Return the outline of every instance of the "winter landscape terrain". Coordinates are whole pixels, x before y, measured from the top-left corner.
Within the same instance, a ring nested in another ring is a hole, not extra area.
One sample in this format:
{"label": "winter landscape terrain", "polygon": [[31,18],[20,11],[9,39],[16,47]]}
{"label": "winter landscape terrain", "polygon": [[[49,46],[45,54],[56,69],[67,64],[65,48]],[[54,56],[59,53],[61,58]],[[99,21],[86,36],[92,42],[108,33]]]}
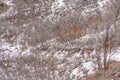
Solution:
{"label": "winter landscape terrain", "polygon": [[120,80],[120,0],[0,0],[0,80]]}

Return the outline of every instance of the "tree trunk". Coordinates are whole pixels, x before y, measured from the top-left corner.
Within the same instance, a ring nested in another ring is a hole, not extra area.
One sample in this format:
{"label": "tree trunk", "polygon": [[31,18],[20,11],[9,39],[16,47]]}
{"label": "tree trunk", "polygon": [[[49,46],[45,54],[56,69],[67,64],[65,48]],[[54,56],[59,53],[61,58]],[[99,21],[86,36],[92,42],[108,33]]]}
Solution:
{"label": "tree trunk", "polygon": [[108,33],[107,35],[103,45],[104,49],[104,69],[106,72],[107,66],[107,57],[108,45]]}

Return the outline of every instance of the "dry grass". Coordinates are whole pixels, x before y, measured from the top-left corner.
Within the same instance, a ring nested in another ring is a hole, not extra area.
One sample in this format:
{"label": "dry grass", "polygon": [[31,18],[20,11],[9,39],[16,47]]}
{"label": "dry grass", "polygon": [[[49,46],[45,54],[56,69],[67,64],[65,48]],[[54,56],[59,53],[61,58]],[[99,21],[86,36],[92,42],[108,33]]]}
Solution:
{"label": "dry grass", "polygon": [[8,10],[8,6],[6,4],[2,3],[0,3],[0,14],[6,12]]}
{"label": "dry grass", "polygon": [[74,26],[72,27],[65,32],[64,32],[62,36],[60,36],[59,40],[62,41],[67,41],[78,37],[81,36],[82,32],[80,27],[78,26]]}

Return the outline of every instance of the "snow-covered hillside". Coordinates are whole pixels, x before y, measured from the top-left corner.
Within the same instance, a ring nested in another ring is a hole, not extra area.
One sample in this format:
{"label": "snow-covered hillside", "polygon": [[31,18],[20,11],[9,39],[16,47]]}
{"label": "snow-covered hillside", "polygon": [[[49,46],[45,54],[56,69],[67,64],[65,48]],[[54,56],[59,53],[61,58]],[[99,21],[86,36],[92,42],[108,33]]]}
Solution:
{"label": "snow-covered hillside", "polygon": [[[120,1],[108,0],[27,0],[4,0],[1,2],[0,0],[0,80],[94,80],[99,80],[103,79],[108,80],[120,79],[119,74],[120,76],[120,68],[118,67],[120,59],[120,35],[119,37],[120,31],[120,19],[119,21],[120,13]],[[87,54],[86,50],[91,50],[90,54]],[[117,66],[111,66],[114,61]],[[84,54],[80,54],[81,50],[85,51]],[[105,70],[105,62],[107,67],[108,69]],[[2,6],[3,3],[8,8],[4,8],[4,5]],[[88,78],[92,76],[92,79]]]}
{"label": "snow-covered hillside", "polygon": [[[28,49],[22,50],[22,46],[18,45],[15,45],[13,46],[7,43],[1,42],[1,47],[0,49],[3,50],[0,54],[1,55],[0,59],[2,64],[1,67],[2,76],[0,77],[3,79],[5,75],[6,77],[5,79],[9,79],[8,78],[15,80],[15,79],[19,80],[24,79],[30,79],[26,77],[31,75],[31,79],[35,79],[36,75],[39,75],[38,79],[40,79],[44,80],[49,79],[53,80],[54,78],[58,80],[64,80],[68,79],[68,78],[72,80],[76,80],[82,77],[86,77],[89,75],[94,74],[97,69],[98,65],[97,64],[97,55],[95,50],[90,54],[80,54],[80,50],[78,50],[82,47],[81,45],[75,46],[70,43],[67,42],[67,43],[62,44],[56,41],[56,39],[52,39],[47,41],[42,44],[38,44],[37,46],[31,47],[26,48]],[[116,61],[120,60],[120,48],[117,48],[116,50],[112,52],[110,60],[115,61]],[[6,66],[4,67],[8,68],[8,71],[12,69],[12,70],[16,70],[18,68],[20,68],[20,63],[23,67],[20,69],[13,73],[11,72],[8,73],[9,77],[4,74],[4,68],[2,71],[2,66]],[[81,39],[77,39],[79,43],[75,43],[77,44],[79,44],[83,41],[84,41],[88,38],[93,38],[88,35],[87,36],[81,38]],[[21,73],[22,68],[26,70],[24,71],[28,71],[26,75],[26,73]],[[18,74],[17,75],[17,77],[13,77],[14,74]],[[36,72],[40,72],[39,74],[35,74]],[[47,77],[47,75],[51,76],[52,77]],[[44,77],[40,76],[43,75],[44,75]],[[71,41],[74,42],[74,41],[75,40]],[[42,69],[43,72],[41,72]],[[44,71],[45,68],[45,73]],[[81,42],[79,41],[81,40]],[[79,49],[77,49],[78,47]],[[40,67],[40,70],[39,69]],[[32,75],[33,74],[35,75]]]}

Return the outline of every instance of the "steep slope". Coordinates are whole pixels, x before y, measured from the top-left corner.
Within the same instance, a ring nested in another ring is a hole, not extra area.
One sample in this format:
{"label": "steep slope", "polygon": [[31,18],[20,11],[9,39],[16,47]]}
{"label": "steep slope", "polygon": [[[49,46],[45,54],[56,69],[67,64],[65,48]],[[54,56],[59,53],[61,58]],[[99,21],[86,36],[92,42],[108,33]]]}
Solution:
{"label": "steep slope", "polygon": [[[3,0],[2,4],[3,3],[9,7],[0,14],[0,71],[0,79],[3,80],[9,79],[12,80],[65,80],[79,80],[90,79],[89,76],[99,73],[98,69],[104,66],[104,54],[107,53],[106,58],[109,63],[120,60],[120,39],[119,32],[120,28],[119,13],[120,6],[119,5],[119,1],[109,0],[52,0],[18,0],[20,1],[12,0]],[[114,68],[113,72],[116,74],[110,75],[105,74],[107,80],[109,76],[111,80],[115,78],[119,80],[119,72],[117,69],[117,74]],[[90,54],[80,54],[80,49],[94,49]],[[108,50],[106,53],[106,45],[108,45]],[[104,70],[102,70],[101,75],[104,75]],[[109,64],[112,66],[115,64]],[[114,63],[119,65],[119,63]],[[108,69],[108,71],[112,69]],[[0,9],[1,11],[1,6]]]}

